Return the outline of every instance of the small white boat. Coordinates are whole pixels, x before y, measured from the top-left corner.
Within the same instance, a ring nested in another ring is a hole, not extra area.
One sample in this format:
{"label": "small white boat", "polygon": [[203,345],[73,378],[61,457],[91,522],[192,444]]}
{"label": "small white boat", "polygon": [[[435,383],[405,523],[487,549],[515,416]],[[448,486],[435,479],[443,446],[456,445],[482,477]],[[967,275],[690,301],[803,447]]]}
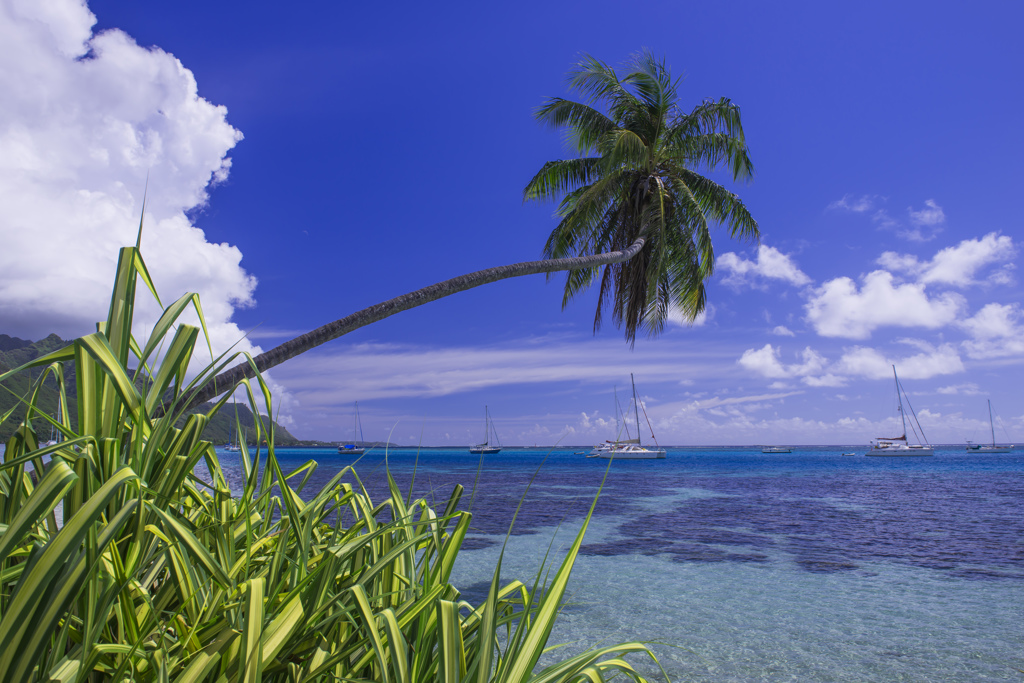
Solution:
{"label": "small white boat", "polygon": [[792,453],[792,449],[788,447],[780,446],[761,446],[761,453]]}
{"label": "small white boat", "polygon": [[[228,444],[226,444],[224,448],[227,452],[241,452],[242,446],[237,440],[237,434],[236,432],[235,442]],[[237,420],[237,408],[236,410],[236,422]]]}
{"label": "small white boat", "polygon": [[907,404],[911,411],[912,422],[911,426],[915,433],[920,432],[921,437],[925,444],[908,444],[906,429],[906,418],[903,406],[903,398],[906,394],[901,385],[896,374],[895,366],[893,366],[898,408],[903,427],[903,435],[898,437],[879,437],[872,443],[872,447],[865,455],[870,456],[897,457],[934,456],[934,449],[928,444],[922,428],[907,397]]}
{"label": "small white boat", "polygon": [[997,445],[995,442],[994,429],[994,424],[992,416],[991,401],[988,399],[988,407],[992,440],[991,444],[980,445],[967,441],[966,450],[971,452],[992,453],[1002,453],[1014,451],[1014,444],[1001,444]]}
{"label": "small white boat", "polygon": [[661,448],[646,448],[641,445],[638,438],[622,441],[608,442],[607,447],[603,446],[596,447],[587,457],[611,458],[620,459],[662,459],[666,457],[666,450]]}
{"label": "small white boat", "polygon": [[[242,444],[239,443],[238,438],[238,427],[240,426],[238,414],[238,403],[234,402],[235,422],[235,431],[233,439],[231,443],[225,445],[224,448],[227,452],[241,452],[242,448]],[[243,430],[243,443],[247,446],[247,432]]]}
{"label": "small white boat", "polygon": [[854,456],[857,454],[853,452],[845,452],[840,455],[845,456]]}
{"label": "small white boat", "polygon": [[[622,440],[608,441],[594,448],[587,457],[626,459],[664,459],[666,455],[666,450],[660,447],[646,448],[642,446],[639,436],[639,403],[636,396],[635,382],[631,373],[631,380],[633,388],[633,396],[637,433],[637,438]],[[648,427],[650,423],[648,419]]]}
{"label": "small white boat", "polygon": [[[353,439],[352,443],[340,445],[337,450],[339,454],[352,455],[352,456],[365,454],[366,448],[357,444],[364,441],[358,409],[358,402],[354,402],[354,416]],[[355,441],[357,436],[360,442]]]}
{"label": "small white boat", "polygon": [[[495,454],[501,451],[500,441],[494,428],[493,423],[489,417],[489,409],[485,405],[485,439],[483,443],[469,446],[469,454]],[[490,440],[492,434],[498,445],[491,445]]]}
{"label": "small white boat", "polygon": [[910,444],[906,443],[904,435],[901,442],[900,437],[895,437],[890,439],[880,438],[873,443],[871,449],[864,455],[871,456],[880,456],[891,457],[934,456],[934,450],[931,446]]}

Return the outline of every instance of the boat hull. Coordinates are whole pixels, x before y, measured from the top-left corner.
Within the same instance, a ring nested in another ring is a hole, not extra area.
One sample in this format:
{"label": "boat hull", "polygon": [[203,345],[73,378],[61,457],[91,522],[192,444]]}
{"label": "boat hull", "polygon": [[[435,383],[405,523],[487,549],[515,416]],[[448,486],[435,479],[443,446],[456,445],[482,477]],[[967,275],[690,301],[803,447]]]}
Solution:
{"label": "boat hull", "polygon": [[866,453],[865,456],[882,457],[909,457],[934,456],[934,449],[929,447],[917,447],[911,446],[903,448],[873,448]]}
{"label": "boat hull", "polygon": [[785,447],[770,446],[766,446],[761,448],[761,452],[766,454],[771,453],[792,453],[792,449]]}
{"label": "boat hull", "polygon": [[351,448],[343,446],[337,448],[339,454],[354,455],[361,455],[365,453],[366,448],[356,447]]}
{"label": "boat hull", "polygon": [[498,447],[486,446],[488,447],[469,447],[469,454],[495,454],[500,452],[502,448]]}
{"label": "boat hull", "polygon": [[666,456],[666,451],[662,449],[654,450],[644,449],[640,450],[620,451],[612,450],[601,452],[589,457],[596,457],[608,459],[664,459]]}

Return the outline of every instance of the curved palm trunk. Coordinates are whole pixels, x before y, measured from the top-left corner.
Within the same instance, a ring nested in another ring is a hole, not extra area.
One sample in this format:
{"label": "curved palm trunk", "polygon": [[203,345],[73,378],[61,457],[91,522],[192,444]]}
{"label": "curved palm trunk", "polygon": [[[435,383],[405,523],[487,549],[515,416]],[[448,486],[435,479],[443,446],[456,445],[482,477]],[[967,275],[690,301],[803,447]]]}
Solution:
{"label": "curved palm trunk", "polygon": [[244,362],[220,374],[198,390],[189,401],[186,410],[235,388],[243,379],[255,376],[257,369],[262,372],[309,350],[357,329],[403,311],[485,284],[514,277],[600,266],[628,261],[641,251],[646,239],[640,236],[628,249],[587,256],[526,262],[495,267],[463,275],[422,288],[369,307],[305,333],[255,357],[252,364]]}

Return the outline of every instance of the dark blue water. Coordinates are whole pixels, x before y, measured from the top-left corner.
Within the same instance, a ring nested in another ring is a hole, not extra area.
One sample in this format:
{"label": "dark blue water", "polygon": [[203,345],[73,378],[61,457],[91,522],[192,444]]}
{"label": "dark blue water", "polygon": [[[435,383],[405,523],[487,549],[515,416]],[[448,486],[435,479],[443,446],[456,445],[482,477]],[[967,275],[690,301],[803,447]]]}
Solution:
{"label": "dark blue water", "polygon": [[[1024,609],[1024,453],[981,454],[939,449],[934,457],[895,459],[841,456],[849,447],[802,449],[790,454],[761,454],[758,449],[670,449],[666,460],[613,462],[574,575],[573,595],[578,607],[567,612],[555,636],[588,644],[606,640],[657,639],[687,648],[658,651],[671,674],[693,680],[1021,680]],[[564,450],[506,450],[481,462],[464,451],[428,449],[387,453],[388,464],[400,487],[443,506],[455,484],[466,487],[461,508],[474,512],[472,531],[457,576],[469,600],[477,599],[490,575],[517,504],[524,501],[509,542],[513,554],[503,573],[528,580],[560,524],[556,547],[567,545],[596,493],[609,463]],[[287,469],[313,458],[321,465],[306,488],[310,494],[347,462],[332,451],[282,450],[277,454]],[[357,466],[360,476],[376,499],[385,498],[384,453],[369,452]]]}

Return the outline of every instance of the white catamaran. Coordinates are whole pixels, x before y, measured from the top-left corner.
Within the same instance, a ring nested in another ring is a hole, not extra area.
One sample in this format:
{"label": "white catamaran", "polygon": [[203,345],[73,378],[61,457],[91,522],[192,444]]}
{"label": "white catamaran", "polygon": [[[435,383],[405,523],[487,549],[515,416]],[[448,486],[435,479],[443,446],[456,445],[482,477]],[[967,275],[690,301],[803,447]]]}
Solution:
{"label": "white catamaran", "polygon": [[[639,421],[639,402],[636,395],[635,383],[631,372],[631,378],[637,434],[637,438],[628,438],[624,440],[609,441],[595,447],[586,457],[626,459],[664,459],[666,455],[666,450],[657,446],[653,448],[646,448],[642,446],[639,436],[640,432]],[[649,428],[651,423],[647,420]]]}
{"label": "white catamaran", "polygon": [[[501,448],[500,440],[497,435],[496,431],[491,420],[490,420],[488,407],[485,405],[485,439],[483,443],[473,445],[469,447],[469,453],[474,454],[495,454],[500,452]],[[492,434],[497,445],[492,445],[490,441]]]}
{"label": "white catamaran", "polygon": [[[338,453],[349,455],[361,455],[365,453],[365,447],[358,444],[365,442],[363,435],[358,408],[358,402],[354,402],[354,425],[353,442],[349,444],[345,444],[338,447]],[[355,440],[358,436],[358,441]]]}
{"label": "white catamaran", "polygon": [[907,424],[903,403],[903,397],[906,397],[906,393],[898,379],[894,365],[893,368],[898,408],[904,432],[898,437],[879,437],[872,443],[872,447],[865,455],[870,456],[900,457],[915,456],[934,456],[934,449],[928,444],[922,428],[907,397],[907,405],[910,409],[912,418],[911,427],[915,434],[919,431],[921,439],[925,444],[908,444],[906,429]]}
{"label": "white catamaran", "polygon": [[1010,452],[1014,450],[1014,444],[1002,444],[998,445],[995,443],[994,424],[992,416],[991,401],[988,399],[988,407],[990,422],[990,427],[992,440],[991,445],[983,445],[975,444],[970,441],[967,442],[966,451],[990,453],[997,452],[1001,453],[1006,452]]}

